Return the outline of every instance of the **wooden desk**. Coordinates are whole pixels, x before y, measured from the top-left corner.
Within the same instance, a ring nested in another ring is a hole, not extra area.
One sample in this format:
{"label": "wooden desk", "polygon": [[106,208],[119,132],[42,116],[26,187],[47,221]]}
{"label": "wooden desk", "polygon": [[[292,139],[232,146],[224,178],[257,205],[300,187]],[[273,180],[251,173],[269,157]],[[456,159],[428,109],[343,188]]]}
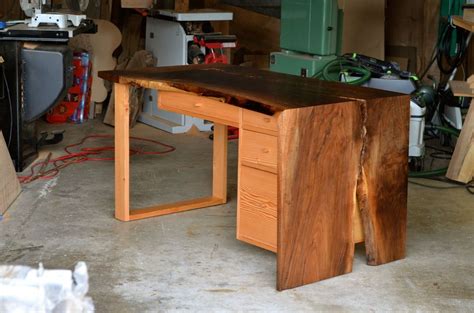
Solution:
{"label": "wooden desk", "polygon": [[[226,203],[227,159],[227,125],[240,127],[238,179],[237,239],[277,252],[277,290],[283,290],[351,272],[355,243],[365,241],[368,265],[378,265],[404,258],[405,252],[407,209],[407,173],[409,114],[409,97],[393,93],[227,65],[198,65],[192,66],[157,68],[137,70],[101,72],[100,77],[115,82],[116,100],[115,130],[116,152],[116,218],[126,221],[156,216]],[[129,210],[129,97],[128,88],[130,84],[159,90],[158,106],[162,109],[206,119],[215,122],[213,193],[210,197],[143,209]]]}

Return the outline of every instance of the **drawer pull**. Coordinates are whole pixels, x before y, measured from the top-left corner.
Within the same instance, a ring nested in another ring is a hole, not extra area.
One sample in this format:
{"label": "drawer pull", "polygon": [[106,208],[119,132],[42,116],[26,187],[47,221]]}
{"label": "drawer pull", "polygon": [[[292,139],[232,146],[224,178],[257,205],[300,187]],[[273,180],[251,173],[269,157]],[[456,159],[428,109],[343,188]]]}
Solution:
{"label": "drawer pull", "polygon": [[202,107],[203,104],[201,103],[196,103],[195,102],[194,107],[198,108]]}
{"label": "drawer pull", "polygon": [[271,121],[271,119],[267,117],[266,116],[263,120],[265,121],[263,122],[270,123]]}
{"label": "drawer pull", "polygon": [[262,152],[266,154],[270,153],[270,149],[266,148],[264,148],[263,147]]}

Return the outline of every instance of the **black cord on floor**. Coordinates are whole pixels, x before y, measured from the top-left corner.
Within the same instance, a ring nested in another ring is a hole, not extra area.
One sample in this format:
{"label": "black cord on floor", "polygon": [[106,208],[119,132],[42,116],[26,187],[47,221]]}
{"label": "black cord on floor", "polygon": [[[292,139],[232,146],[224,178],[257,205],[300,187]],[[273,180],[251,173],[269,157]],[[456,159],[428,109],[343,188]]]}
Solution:
{"label": "black cord on floor", "polygon": [[409,183],[415,185],[427,188],[434,189],[454,189],[465,188],[465,186],[437,186],[425,184],[420,183],[410,180],[409,179]]}
{"label": "black cord on floor", "polygon": [[432,180],[449,184],[454,185],[452,186],[437,186],[416,182],[412,180],[408,180],[409,183],[415,185],[431,189],[441,190],[450,189],[454,189],[465,188],[470,194],[474,195],[474,181],[472,181],[466,184],[460,183],[442,178],[438,178],[435,177],[431,178],[422,178],[425,179]]}

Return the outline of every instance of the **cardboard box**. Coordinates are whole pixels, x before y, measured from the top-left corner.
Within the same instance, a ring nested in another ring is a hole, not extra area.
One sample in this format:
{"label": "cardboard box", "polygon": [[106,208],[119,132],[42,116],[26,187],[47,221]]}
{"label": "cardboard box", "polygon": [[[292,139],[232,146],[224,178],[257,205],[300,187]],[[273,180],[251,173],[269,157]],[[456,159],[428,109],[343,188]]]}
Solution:
{"label": "cardboard box", "polygon": [[18,179],[9,153],[7,147],[4,137],[0,130],[0,215],[3,215],[18,196],[21,191],[21,187]]}

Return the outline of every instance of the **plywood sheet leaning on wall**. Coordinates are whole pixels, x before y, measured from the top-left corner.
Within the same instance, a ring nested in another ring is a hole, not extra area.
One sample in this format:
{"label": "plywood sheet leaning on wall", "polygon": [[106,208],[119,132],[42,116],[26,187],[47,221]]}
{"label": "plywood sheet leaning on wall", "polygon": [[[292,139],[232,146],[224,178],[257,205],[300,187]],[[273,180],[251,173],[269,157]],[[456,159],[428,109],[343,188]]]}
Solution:
{"label": "plywood sheet leaning on wall", "polygon": [[18,179],[16,175],[14,167],[8,151],[6,143],[3,136],[3,134],[0,130],[0,216],[3,215],[8,208],[17,197],[21,191],[21,187]]}

